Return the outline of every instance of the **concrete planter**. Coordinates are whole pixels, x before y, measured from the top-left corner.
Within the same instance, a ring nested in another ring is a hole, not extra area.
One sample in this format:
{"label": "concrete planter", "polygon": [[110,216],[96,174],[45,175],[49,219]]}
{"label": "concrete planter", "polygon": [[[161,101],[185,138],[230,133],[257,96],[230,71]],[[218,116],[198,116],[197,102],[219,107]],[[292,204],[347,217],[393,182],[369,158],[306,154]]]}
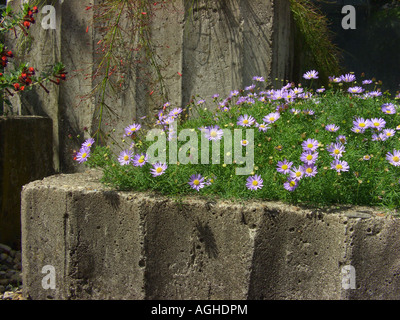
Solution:
{"label": "concrete planter", "polygon": [[[344,208],[329,212],[320,212],[272,202],[239,202],[219,201],[211,203],[206,199],[191,197],[179,201],[149,193],[119,192],[107,188],[98,182],[99,172],[90,171],[78,174],[52,176],[24,186],[22,194],[22,252],[24,297],[34,299],[303,299],[400,299],[400,221],[392,217],[381,215],[369,208]],[[346,268],[352,272],[347,275]]]}
{"label": "concrete planter", "polygon": [[1,196],[0,201],[0,243],[4,243],[14,247],[20,245],[21,233],[20,207],[22,186],[34,180],[40,179],[54,173],[53,164],[52,120],[48,118],[33,116],[12,116],[10,117],[0,117],[0,192]]}

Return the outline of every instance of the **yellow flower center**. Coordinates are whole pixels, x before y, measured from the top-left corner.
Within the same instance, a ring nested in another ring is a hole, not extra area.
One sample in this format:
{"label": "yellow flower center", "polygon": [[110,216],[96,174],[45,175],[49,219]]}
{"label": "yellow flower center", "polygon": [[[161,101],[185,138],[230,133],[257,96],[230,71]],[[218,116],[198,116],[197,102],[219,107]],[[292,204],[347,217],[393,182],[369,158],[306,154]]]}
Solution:
{"label": "yellow flower center", "polygon": [[143,163],[144,161],[144,156],[141,156],[138,161],[139,163]]}
{"label": "yellow flower center", "polygon": [[124,158],[125,161],[128,161],[129,160],[129,156],[127,155],[125,155]]}
{"label": "yellow flower center", "polygon": [[82,158],[86,158],[87,157],[87,153],[83,153],[82,156]]}
{"label": "yellow flower center", "polygon": [[136,127],[135,127],[131,128],[132,133],[134,131],[136,131]]}
{"label": "yellow flower center", "polygon": [[395,162],[399,162],[400,160],[400,158],[398,156],[394,156],[392,160]]}
{"label": "yellow flower center", "polygon": [[297,173],[296,171],[296,177],[300,177],[302,174],[302,173],[298,171]]}
{"label": "yellow flower center", "polygon": [[288,169],[288,165],[284,164],[283,166],[282,164],[282,169],[285,170],[287,170]]}
{"label": "yellow flower center", "polygon": [[216,137],[217,136],[217,132],[216,131],[212,131],[210,134],[211,137]]}
{"label": "yellow flower center", "polygon": [[269,120],[270,121],[274,121],[276,119],[274,117],[270,117]]}
{"label": "yellow flower center", "polygon": [[247,140],[243,140],[242,142],[245,146],[247,144]]}
{"label": "yellow flower center", "polygon": [[314,145],[310,143],[306,146],[311,149],[313,146]]}
{"label": "yellow flower center", "polygon": [[306,159],[308,160],[312,160],[313,156],[312,158],[312,155],[307,155]]}
{"label": "yellow flower center", "polygon": [[340,152],[340,150],[336,149],[334,151],[335,154],[339,154]]}
{"label": "yellow flower center", "polygon": [[197,179],[196,178],[193,182],[194,186],[195,184],[196,186],[200,184],[200,181]]}
{"label": "yellow flower center", "polygon": [[244,121],[243,119],[243,124],[248,124],[249,121],[246,119]]}
{"label": "yellow flower center", "polygon": [[162,168],[160,167],[159,166],[156,170],[157,173],[161,173],[162,172]]}
{"label": "yellow flower center", "polygon": [[257,186],[258,185],[258,181],[257,180],[253,180],[252,184],[253,186]]}
{"label": "yellow flower center", "polygon": [[291,186],[289,187],[293,187],[297,184],[296,183],[295,181],[290,181],[289,185]]}
{"label": "yellow flower center", "polygon": [[342,165],[341,164],[337,164],[336,167],[336,169],[343,169]]}
{"label": "yellow flower center", "polygon": [[306,171],[308,173],[312,173],[312,169],[311,168],[307,168]]}
{"label": "yellow flower center", "polygon": [[377,126],[375,127],[379,126],[379,122],[374,122],[374,126]]}

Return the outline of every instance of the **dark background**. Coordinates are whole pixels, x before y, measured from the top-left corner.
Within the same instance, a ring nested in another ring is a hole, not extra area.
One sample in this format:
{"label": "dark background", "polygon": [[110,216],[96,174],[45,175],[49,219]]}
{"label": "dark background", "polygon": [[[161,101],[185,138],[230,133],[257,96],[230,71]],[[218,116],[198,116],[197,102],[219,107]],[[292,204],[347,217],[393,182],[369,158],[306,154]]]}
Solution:
{"label": "dark background", "polygon": [[[347,73],[353,71],[358,78],[364,71],[366,79],[375,78],[383,82],[382,91],[388,90],[393,94],[400,90],[400,1],[384,0],[328,0],[324,1],[313,1],[327,17],[330,22],[330,28],[335,34],[333,41],[339,48],[343,50],[343,65]],[[349,29],[345,31],[342,27],[342,19],[347,15],[341,13],[342,9],[346,5],[353,5],[356,10],[356,30]]]}

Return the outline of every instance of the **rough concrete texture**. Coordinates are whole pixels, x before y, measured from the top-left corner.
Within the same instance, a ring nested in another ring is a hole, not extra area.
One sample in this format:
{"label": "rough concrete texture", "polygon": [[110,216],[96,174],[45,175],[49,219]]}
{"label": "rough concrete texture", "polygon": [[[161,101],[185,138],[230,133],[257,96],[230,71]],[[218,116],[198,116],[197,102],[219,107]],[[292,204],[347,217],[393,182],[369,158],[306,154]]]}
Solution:
{"label": "rough concrete texture", "polygon": [[[400,221],[392,216],[382,214],[370,208],[336,208],[329,210],[313,210],[271,202],[235,202],[218,200],[214,202],[198,197],[188,197],[178,200],[149,193],[119,192],[107,188],[98,182],[101,175],[98,171],[88,171],[81,174],[57,175],[25,185],[22,194],[22,253],[24,294],[26,298],[37,299],[228,299],[330,299],[400,299],[400,231]],[[51,264],[55,269],[55,289],[43,289],[41,268]],[[344,283],[345,276],[341,268],[349,265],[354,266],[356,289],[346,289]]]}
{"label": "rough concrete texture", "polygon": [[13,116],[11,117],[0,117],[0,224],[0,242],[19,249],[21,229],[20,208],[22,186],[32,181],[45,177],[54,173],[52,154],[52,119],[35,116]]}
{"label": "rough concrete texture", "polygon": [[[185,107],[194,95],[208,100],[208,108],[216,107],[211,101],[211,96],[216,93],[226,97],[231,90],[239,90],[251,84],[253,76],[262,76],[268,80],[290,78],[291,55],[290,51],[292,19],[290,15],[289,0],[245,0],[209,1],[176,0],[164,3],[161,10],[158,5],[150,21],[149,30],[153,52],[163,81],[166,97],[161,97],[158,75],[151,66],[132,62],[136,59],[146,61],[142,55],[124,61],[127,70],[125,76],[126,82],[119,95],[107,97],[105,102],[114,112],[103,111],[102,128],[106,133],[115,129],[111,136],[120,142],[124,128],[140,117],[153,115],[168,99],[173,107]],[[54,155],[55,168],[59,172],[75,172],[83,170],[71,157],[73,151],[98,128],[99,98],[95,97],[82,100],[83,96],[87,95],[100,79],[93,79],[100,55],[95,53],[98,48],[99,32],[92,25],[94,12],[85,8],[102,1],[76,0],[61,1],[45,0],[40,5],[53,5],[56,10],[56,29],[41,29],[41,21],[48,14],[39,12],[36,25],[31,26],[32,46],[18,55],[22,60],[26,60],[39,71],[59,61],[64,63],[69,74],[66,81],[59,88],[51,85],[49,96],[39,88],[12,102],[21,108],[23,114],[47,115],[53,119]],[[13,34],[9,34],[8,42],[11,47],[17,43]],[[22,0],[8,0],[15,9],[20,6]],[[129,25],[129,20],[123,19],[122,26]],[[75,137],[80,134],[80,139],[71,140],[68,135]],[[86,133],[84,127],[89,129]]]}

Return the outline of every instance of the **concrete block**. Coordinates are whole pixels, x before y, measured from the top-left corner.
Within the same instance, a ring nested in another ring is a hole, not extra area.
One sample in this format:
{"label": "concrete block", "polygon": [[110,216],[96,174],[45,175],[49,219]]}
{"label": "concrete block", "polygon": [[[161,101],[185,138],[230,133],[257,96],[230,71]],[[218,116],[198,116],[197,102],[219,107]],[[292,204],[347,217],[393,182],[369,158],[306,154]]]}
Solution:
{"label": "concrete block", "polygon": [[[24,296],[33,299],[141,299],[158,300],[237,299],[301,300],[316,299],[338,300],[357,299],[400,299],[399,219],[390,215],[383,215],[373,208],[346,207],[323,210],[306,209],[277,202],[217,200],[213,202],[201,197],[191,196],[179,200],[151,193],[117,192],[99,183],[100,172],[91,170],[84,173],[53,176],[24,185],[22,196],[22,253]],[[55,289],[43,289],[41,268],[47,264],[55,267]],[[350,276],[342,269],[348,267],[354,272]]]}

